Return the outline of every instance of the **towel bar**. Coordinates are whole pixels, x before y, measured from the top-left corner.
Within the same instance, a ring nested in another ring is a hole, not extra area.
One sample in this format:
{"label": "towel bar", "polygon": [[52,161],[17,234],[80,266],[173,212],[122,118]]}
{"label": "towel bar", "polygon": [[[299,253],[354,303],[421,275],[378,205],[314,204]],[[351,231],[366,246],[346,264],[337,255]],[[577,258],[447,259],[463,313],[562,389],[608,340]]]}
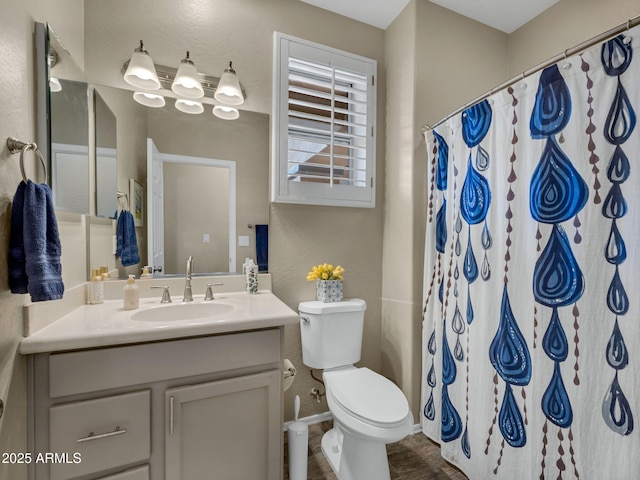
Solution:
{"label": "towel bar", "polygon": [[9,150],[12,154],[20,153],[20,166],[23,182],[28,184],[28,178],[25,171],[24,162],[24,156],[26,152],[30,150],[33,151],[37,158],[39,159],[44,171],[45,177],[45,182],[47,181],[48,175],[45,161],[41,153],[36,144],[32,142],[30,143],[24,142],[15,138],[8,137],[6,143]]}

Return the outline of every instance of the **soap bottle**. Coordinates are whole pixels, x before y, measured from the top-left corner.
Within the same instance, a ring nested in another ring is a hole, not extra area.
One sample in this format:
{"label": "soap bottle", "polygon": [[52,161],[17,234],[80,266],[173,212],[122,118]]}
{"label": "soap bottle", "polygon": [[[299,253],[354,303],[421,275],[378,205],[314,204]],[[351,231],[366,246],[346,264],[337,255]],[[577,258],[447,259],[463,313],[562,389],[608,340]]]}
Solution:
{"label": "soap bottle", "polygon": [[139,288],[135,281],[135,276],[131,273],[123,290],[123,309],[128,310],[135,309],[139,307]]}
{"label": "soap bottle", "polygon": [[100,269],[100,274],[102,278],[102,280],[107,280],[110,278],[110,274],[107,266],[101,266]]}
{"label": "soap bottle", "polygon": [[103,303],[104,299],[104,284],[101,277],[99,269],[92,269],[92,273],[91,278],[87,285],[88,285],[88,290],[87,295],[89,304],[98,304]]}
{"label": "soap bottle", "polygon": [[150,277],[154,276],[149,272],[149,266],[144,266],[141,271],[141,278],[146,277]]}

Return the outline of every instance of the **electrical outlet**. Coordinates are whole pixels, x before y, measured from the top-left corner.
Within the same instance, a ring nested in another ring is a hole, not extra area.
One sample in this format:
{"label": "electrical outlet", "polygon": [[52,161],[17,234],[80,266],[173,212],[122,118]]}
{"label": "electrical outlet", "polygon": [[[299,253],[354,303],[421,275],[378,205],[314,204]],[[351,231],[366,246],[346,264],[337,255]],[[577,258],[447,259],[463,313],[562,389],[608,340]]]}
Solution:
{"label": "electrical outlet", "polygon": [[209,243],[210,239],[210,235],[208,233],[204,233],[206,234],[203,234],[203,243]]}

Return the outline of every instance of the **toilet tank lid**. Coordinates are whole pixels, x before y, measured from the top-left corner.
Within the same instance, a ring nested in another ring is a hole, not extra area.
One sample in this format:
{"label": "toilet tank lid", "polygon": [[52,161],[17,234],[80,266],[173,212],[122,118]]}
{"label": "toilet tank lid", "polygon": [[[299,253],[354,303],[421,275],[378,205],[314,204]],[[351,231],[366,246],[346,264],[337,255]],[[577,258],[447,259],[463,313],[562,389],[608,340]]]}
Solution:
{"label": "toilet tank lid", "polygon": [[361,299],[356,298],[335,302],[307,301],[299,304],[298,309],[300,313],[318,314],[339,313],[360,311],[364,311],[366,308],[366,302]]}

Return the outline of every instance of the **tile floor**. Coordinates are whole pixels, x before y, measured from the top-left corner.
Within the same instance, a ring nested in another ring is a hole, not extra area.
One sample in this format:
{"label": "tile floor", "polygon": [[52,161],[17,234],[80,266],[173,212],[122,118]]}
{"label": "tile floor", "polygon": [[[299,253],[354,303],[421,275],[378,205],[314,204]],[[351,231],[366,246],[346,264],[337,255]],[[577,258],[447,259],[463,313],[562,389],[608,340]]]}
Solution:
{"label": "tile floor", "polygon": [[[430,440],[424,434],[410,435],[401,441],[387,446],[388,457],[391,477],[392,480],[465,480],[468,478],[456,468],[445,461],[441,458],[439,446]],[[310,426],[309,431],[309,451],[307,480],[337,480],[321,451],[321,436],[333,426],[331,420]],[[287,434],[285,433],[284,479],[289,480],[288,471]]]}

